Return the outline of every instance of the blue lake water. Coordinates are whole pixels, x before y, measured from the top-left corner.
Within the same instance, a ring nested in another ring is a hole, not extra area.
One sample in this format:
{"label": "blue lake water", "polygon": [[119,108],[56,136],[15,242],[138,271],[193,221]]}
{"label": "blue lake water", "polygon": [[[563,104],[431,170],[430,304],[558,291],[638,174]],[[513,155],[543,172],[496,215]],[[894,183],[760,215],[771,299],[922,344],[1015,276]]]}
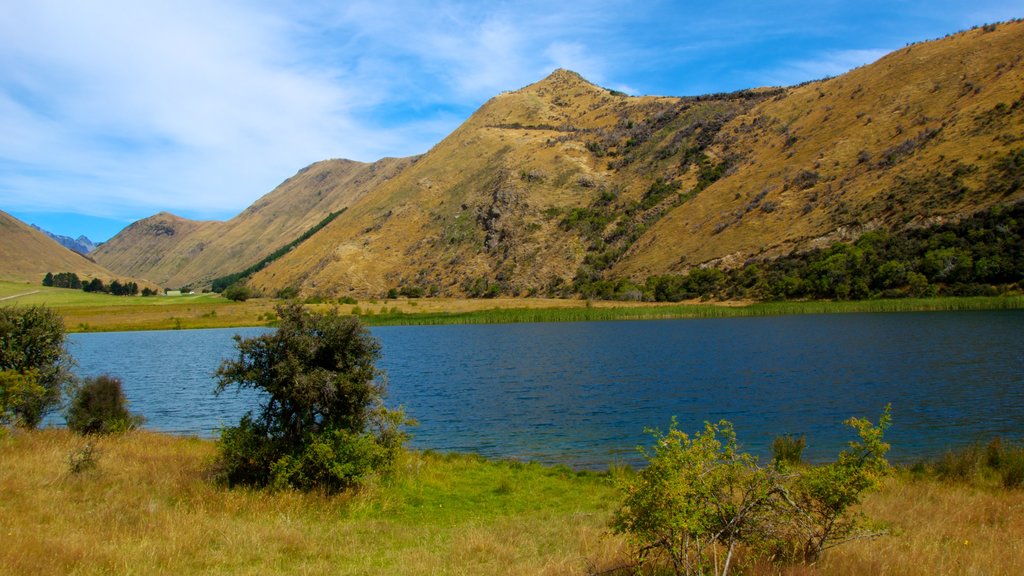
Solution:
{"label": "blue lake water", "polygon": [[[382,367],[388,372],[390,406],[402,405],[421,424],[413,430],[412,447],[602,468],[613,462],[638,463],[635,446],[648,443],[645,427],[667,428],[673,414],[684,431],[697,431],[705,420],[728,419],[735,424],[741,445],[764,457],[774,436],[784,433],[806,435],[808,460],[831,458],[852,436],[842,421],[851,416],[866,416],[875,421],[887,402],[893,405],[894,424],[889,434],[893,460],[905,462],[996,437],[1024,439],[1024,311],[807,315],[757,318],[372,328],[383,347]],[[221,360],[235,355],[233,335],[252,336],[263,329],[233,329],[83,334],[70,335],[69,349],[77,362],[79,375],[114,374],[123,379],[132,410],[145,415],[147,428],[182,434],[215,435],[217,427],[233,424],[259,401],[255,394],[228,392],[215,398],[213,374]]]}

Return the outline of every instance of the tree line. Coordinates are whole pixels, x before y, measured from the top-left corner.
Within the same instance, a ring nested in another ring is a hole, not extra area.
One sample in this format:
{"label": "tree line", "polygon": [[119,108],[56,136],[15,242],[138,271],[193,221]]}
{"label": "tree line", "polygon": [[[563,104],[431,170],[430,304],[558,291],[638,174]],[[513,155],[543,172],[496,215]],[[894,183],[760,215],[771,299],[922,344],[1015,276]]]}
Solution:
{"label": "tree line", "polygon": [[871,231],[852,242],[839,242],[827,248],[792,254],[771,260],[753,261],[735,269],[695,268],[684,274],[651,276],[643,284],[624,279],[600,279],[576,286],[580,295],[589,298],[629,300],[676,301],[691,299],[749,299],[765,301],[803,299],[861,300],[865,299],[945,296],[987,296],[1024,291],[1024,206],[1023,202],[1008,206],[998,206],[953,223],[898,231]]}
{"label": "tree line", "polygon": [[[100,278],[94,278],[90,280],[82,280],[74,272],[62,272],[55,274],[49,272],[43,277],[42,286],[62,288],[79,289],[91,293],[104,293],[119,296],[135,296],[140,294],[140,289],[136,282],[130,281],[123,283],[115,279],[105,283]],[[145,286],[141,291],[141,296],[154,296],[158,292]]]}

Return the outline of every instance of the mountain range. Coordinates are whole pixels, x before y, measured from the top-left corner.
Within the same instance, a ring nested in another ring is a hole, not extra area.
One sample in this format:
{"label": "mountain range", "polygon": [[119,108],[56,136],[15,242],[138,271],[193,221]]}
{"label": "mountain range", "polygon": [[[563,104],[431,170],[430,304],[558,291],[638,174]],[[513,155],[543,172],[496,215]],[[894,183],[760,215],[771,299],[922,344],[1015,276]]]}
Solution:
{"label": "mountain range", "polygon": [[105,282],[115,279],[124,281],[131,280],[128,275],[116,273],[93,261],[89,256],[72,250],[60,244],[48,234],[13,217],[5,212],[0,211],[0,278],[39,284],[47,273],[73,272],[83,279],[98,278]]}
{"label": "mountain range", "polygon": [[55,234],[41,228],[31,223],[31,227],[45,234],[63,246],[81,254],[88,254],[96,248],[96,244],[91,241],[88,237],[81,235],[76,239],[68,236]]}
{"label": "mountain range", "polygon": [[696,267],[728,267],[825,246],[877,229],[898,230],[957,220],[984,209],[1024,199],[1024,22],[986,26],[906,47],[841,76],[783,88],[763,88],[695,97],[629,96],[591,84],[577,74],[563,69],[528,87],[494,96],[451,134],[422,156],[366,163],[333,159],[308,166],[228,222],[192,221],[164,212],[133,224],[92,253],[97,262],[120,273],[170,287],[209,285],[215,278],[243,270],[292,242],[333,213],[344,211],[317,232],[249,278],[249,286],[268,295],[290,288],[308,296],[379,296],[392,289],[414,288],[432,294],[568,295],[580,279],[628,278],[638,282],[651,275],[681,273]]}

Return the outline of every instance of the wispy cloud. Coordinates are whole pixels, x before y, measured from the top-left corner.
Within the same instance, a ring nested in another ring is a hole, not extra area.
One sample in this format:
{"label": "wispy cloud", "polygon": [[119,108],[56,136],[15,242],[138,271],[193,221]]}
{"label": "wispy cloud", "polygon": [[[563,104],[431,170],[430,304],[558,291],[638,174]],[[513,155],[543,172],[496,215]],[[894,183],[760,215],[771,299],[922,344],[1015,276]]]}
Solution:
{"label": "wispy cloud", "polygon": [[840,75],[853,69],[873,62],[890,52],[893,49],[859,49],[855,50],[827,51],[812,58],[783,62],[772,69],[757,71],[757,75],[765,81],[766,85],[787,86],[810,80]]}
{"label": "wispy cloud", "polygon": [[[880,57],[886,48],[951,30],[975,13],[996,20],[1020,1],[978,0],[968,9],[943,0],[942,21],[924,0],[897,3],[866,0],[853,9],[841,3],[789,1],[754,5],[737,0],[700,4],[667,1],[585,0],[569,3],[534,0],[494,3],[448,0],[427,3],[410,0],[308,0],[297,3],[188,0],[97,0],[89,2],[35,1],[6,3],[0,32],[0,210],[71,211],[128,220],[166,209],[192,217],[230,217],[307,163],[333,156],[365,160],[424,152],[453,129],[490,96],[537,81],[557,66],[576,70],[595,83],[633,93],[688,94],[769,84],[790,84],[845,71]],[[890,31],[875,30],[884,21]]]}

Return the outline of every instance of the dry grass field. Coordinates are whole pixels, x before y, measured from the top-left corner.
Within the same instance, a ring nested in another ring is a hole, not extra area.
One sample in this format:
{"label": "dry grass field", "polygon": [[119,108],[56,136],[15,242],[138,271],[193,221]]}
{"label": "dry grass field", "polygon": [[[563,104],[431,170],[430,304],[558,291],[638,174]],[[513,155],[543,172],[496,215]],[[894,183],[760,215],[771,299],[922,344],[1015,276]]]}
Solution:
{"label": "dry grass field", "polygon": [[[630,557],[626,541],[610,532],[606,525],[619,499],[611,474],[575,473],[567,468],[485,460],[477,457],[420,453],[406,454],[394,479],[377,481],[360,492],[335,496],[222,488],[209,481],[208,467],[215,450],[213,442],[144,432],[93,440],[95,468],[73,472],[68,460],[90,442],[65,430],[51,430],[13,434],[0,441],[0,574],[391,574],[414,575],[537,574],[555,575],[624,574]],[[1024,573],[1024,491],[914,479],[901,471],[865,502],[862,511],[889,529],[889,536],[850,543],[832,550],[818,565],[781,567],[742,561],[741,574],[836,575],[1012,575]]]}

